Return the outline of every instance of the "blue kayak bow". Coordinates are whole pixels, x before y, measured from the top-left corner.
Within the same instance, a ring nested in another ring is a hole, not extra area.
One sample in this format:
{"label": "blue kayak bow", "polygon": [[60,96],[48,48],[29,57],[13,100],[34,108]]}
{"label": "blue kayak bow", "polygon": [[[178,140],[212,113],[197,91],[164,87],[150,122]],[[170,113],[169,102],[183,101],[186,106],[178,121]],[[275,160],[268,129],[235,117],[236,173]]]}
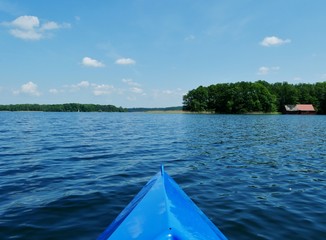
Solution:
{"label": "blue kayak bow", "polygon": [[212,240],[227,239],[221,232],[194,203],[168,174],[164,172],[164,168],[162,165],[161,171],[154,176],[143,188],[111,224],[100,236],[97,240],[125,240],[130,239],[149,240],[153,239],[160,240],[182,240],[199,239]]}

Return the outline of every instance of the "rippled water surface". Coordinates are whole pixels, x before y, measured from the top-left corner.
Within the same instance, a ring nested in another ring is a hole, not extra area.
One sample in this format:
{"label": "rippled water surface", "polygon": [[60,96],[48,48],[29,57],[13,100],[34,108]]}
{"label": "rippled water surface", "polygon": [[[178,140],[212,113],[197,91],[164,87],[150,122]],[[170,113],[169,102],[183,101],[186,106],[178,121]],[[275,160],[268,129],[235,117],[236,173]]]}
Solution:
{"label": "rippled water surface", "polygon": [[151,114],[137,113],[46,113],[24,112],[0,112],[0,239],[95,239],[119,213],[150,178],[159,170],[160,164],[164,163],[166,170],[195,202],[229,239],[326,239],[326,116],[246,115]]}

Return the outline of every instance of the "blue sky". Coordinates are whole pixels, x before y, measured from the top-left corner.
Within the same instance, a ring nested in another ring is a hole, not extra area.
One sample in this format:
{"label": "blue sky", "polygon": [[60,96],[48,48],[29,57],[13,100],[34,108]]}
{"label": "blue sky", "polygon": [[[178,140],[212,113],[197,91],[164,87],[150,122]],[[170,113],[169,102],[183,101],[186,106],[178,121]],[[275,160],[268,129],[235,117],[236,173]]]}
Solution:
{"label": "blue sky", "polygon": [[84,0],[54,1],[28,0],[0,0],[0,104],[35,103],[44,104],[76,102],[81,103],[111,104],[124,107],[162,107],[182,105],[182,96],[192,89],[218,83],[264,80],[269,82],[310,83],[326,81],[326,1],[322,0],[139,0],[106,0],[88,1]]}

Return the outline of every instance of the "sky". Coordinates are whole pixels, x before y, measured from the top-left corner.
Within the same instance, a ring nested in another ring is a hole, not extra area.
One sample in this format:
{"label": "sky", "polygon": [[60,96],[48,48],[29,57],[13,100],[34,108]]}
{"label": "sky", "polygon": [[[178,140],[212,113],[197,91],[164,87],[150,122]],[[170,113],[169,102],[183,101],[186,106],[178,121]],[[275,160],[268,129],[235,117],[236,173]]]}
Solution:
{"label": "sky", "polygon": [[208,86],[213,84],[263,80],[268,82],[313,83],[326,81],[326,1],[322,0],[113,0],[59,0],[53,1],[31,0],[0,0],[0,104],[15,104],[28,103],[45,104],[78,103],[110,104],[120,107],[158,107],[181,106],[183,97],[187,92],[200,86]]}

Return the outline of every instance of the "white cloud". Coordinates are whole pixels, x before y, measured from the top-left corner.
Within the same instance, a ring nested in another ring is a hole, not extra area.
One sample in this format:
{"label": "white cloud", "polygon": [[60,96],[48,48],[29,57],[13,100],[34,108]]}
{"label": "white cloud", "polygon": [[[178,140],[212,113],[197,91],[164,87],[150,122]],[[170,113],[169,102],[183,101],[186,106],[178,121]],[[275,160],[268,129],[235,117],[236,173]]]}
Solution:
{"label": "white cloud", "polygon": [[76,84],[69,85],[65,85],[64,88],[68,90],[70,92],[74,92],[78,91],[82,89],[85,89],[91,86],[91,85],[92,84],[87,81],[82,81]]}
{"label": "white cloud", "polygon": [[122,82],[128,84],[126,85],[130,86],[129,91],[133,92],[131,93],[143,94],[143,95],[145,94],[142,88],[140,88],[141,85],[139,83],[135,82],[131,79],[122,79]]}
{"label": "white cloud", "polygon": [[[125,87],[117,88],[113,85],[104,83],[102,84],[87,81],[83,81],[73,84],[65,85],[60,88],[53,88],[48,90],[52,95],[59,94],[66,94],[68,93],[77,94],[81,93],[86,94],[91,94],[98,97],[106,95],[123,95],[127,98],[135,98],[141,96],[148,96],[148,93],[143,89],[139,83],[135,82],[131,79],[122,79],[121,82],[125,83]],[[175,95],[181,96],[185,93],[181,93],[181,89],[177,89],[175,90],[157,90],[157,95],[164,96],[177,96]]]}
{"label": "white cloud", "polygon": [[39,40],[50,36],[49,32],[57,29],[64,28],[68,28],[72,26],[68,23],[59,24],[53,21],[49,21],[42,24],[41,23],[38,17],[25,15],[26,16],[21,16],[10,22],[4,22],[1,24],[10,28],[9,32],[12,36],[25,40]]}
{"label": "white cloud", "polygon": [[76,84],[66,85],[65,85],[60,89],[50,89],[50,92],[54,94],[61,93],[69,92],[74,93],[81,91],[85,93],[87,92],[91,93],[96,96],[107,95],[114,93],[121,93],[121,90],[117,89],[112,85],[106,84],[101,84],[93,83],[86,81],[82,81]]}
{"label": "white cloud", "polygon": [[54,89],[49,89],[49,92],[52,94],[57,94],[59,91],[58,90],[53,88]]}
{"label": "white cloud", "polygon": [[267,75],[269,73],[270,69],[267,67],[263,66],[259,68],[257,74],[260,75]]}
{"label": "white cloud", "polygon": [[32,82],[28,82],[28,83],[22,85],[21,90],[21,92],[26,93],[32,95],[39,96],[40,94],[40,92],[38,90],[38,86]]}
{"label": "white cloud", "polygon": [[266,47],[282,45],[288,43],[292,42],[291,41],[290,39],[286,39],[284,40],[275,36],[271,36],[269,37],[265,37],[260,43],[261,45]]}
{"label": "white cloud", "polygon": [[122,82],[128,84],[130,86],[134,86],[138,87],[141,86],[139,83],[135,82],[131,79],[122,79]]}
{"label": "white cloud", "polygon": [[87,81],[82,81],[76,85],[79,87],[84,87],[85,88],[90,86],[90,83]]}
{"label": "white cloud", "polygon": [[30,82],[27,83],[22,85],[20,89],[18,90],[13,91],[13,93],[17,95],[22,93],[25,94],[26,94],[34,96],[40,96],[41,94],[38,90],[38,86],[34,83],[30,81]]}
{"label": "white cloud", "polygon": [[105,67],[105,65],[101,62],[95,59],[93,59],[89,57],[85,57],[82,59],[82,63],[84,66],[91,67],[99,68],[100,67]]}
{"label": "white cloud", "polygon": [[280,70],[280,67],[276,66],[272,67],[270,67],[263,66],[259,68],[257,74],[260,75],[267,75],[271,73],[274,73]]}
{"label": "white cloud", "polygon": [[50,30],[59,29],[60,27],[61,26],[57,23],[52,21],[48,22],[47,22],[42,25],[41,29],[44,30]]}
{"label": "white cloud", "polygon": [[20,16],[11,22],[11,25],[20,29],[33,30],[35,28],[39,27],[40,23],[38,18],[34,16]]}
{"label": "white cloud", "polygon": [[134,93],[140,94],[143,93],[143,89],[142,89],[138,87],[132,87],[131,89],[130,87],[130,91]]}
{"label": "white cloud", "polygon": [[12,29],[11,31],[10,29],[10,34],[17,38],[19,38],[25,40],[40,40],[42,38],[42,34],[37,32],[33,30],[26,30],[16,29]]}
{"label": "white cloud", "polygon": [[112,85],[102,84],[100,85],[96,84],[92,84],[93,89],[93,93],[95,96],[106,95],[111,94],[115,89]]}
{"label": "white cloud", "polygon": [[121,65],[131,65],[136,63],[135,60],[134,60],[130,58],[119,58],[121,59],[117,59],[115,63]]}

